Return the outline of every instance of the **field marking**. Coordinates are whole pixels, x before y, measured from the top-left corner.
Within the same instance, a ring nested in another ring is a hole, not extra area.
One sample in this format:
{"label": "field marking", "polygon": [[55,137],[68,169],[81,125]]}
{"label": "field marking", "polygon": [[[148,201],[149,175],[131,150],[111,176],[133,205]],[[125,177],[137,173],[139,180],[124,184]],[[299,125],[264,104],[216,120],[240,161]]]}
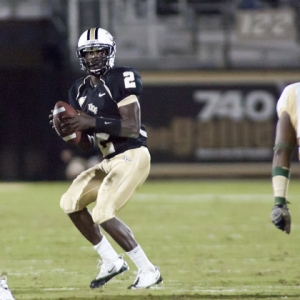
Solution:
{"label": "field marking", "polygon": [[[224,195],[216,194],[179,194],[181,195],[175,194],[138,194],[138,193],[134,195],[133,199],[140,201],[159,200],[183,201],[188,201],[192,202],[197,201],[211,201],[224,200],[230,202],[248,201],[255,202],[263,202],[261,201],[270,202],[273,198],[273,194],[228,194]],[[293,196],[288,197],[293,199]]]}
{"label": "field marking", "polygon": [[[246,286],[242,286],[226,288],[222,286],[214,286],[208,289],[206,288],[208,287],[194,286],[189,289],[176,289],[176,295],[183,292],[186,293],[191,294],[191,292],[195,293],[211,293],[211,294],[223,292],[226,293],[236,293],[233,295],[237,296],[236,292],[237,293],[245,293],[245,291],[247,295],[251,295],[253,293],[253,289],[257,290],[262,288],[262,286],[258,285],[244,285]],[[283,290],[296,290],[296,291],[300,289],[298,286],[266,286],[264,292],[263,290],[263,294],[269,293],[269,289],[271,291],[277,290],[275,291],[279,292]],[[294,295],[290,295],[291,298]]]}
{"label": "field marking", "polygon": [[219,290],[215,290],[211,289],[202,290],[200,291],[205,293],[208,292],[210,293],[223,292],[229,293],[230,291],[230,293],[239,291],[243,290],[241,291],[249,291],[246,289],[239,289],[241,290],[233,289],[228,289],[220,288]]}
{"label": "field marking", "polygon": [[18,192],[27,188],[28,186],[27,184],[19,183],[0,183],[0,192]]}
{"label": "field marking", "polygon": [[71,288],[63,287],[61,288],[42,288],[42,290],[49,291],[57,291],[72,290],[78,290],[81,288]]}

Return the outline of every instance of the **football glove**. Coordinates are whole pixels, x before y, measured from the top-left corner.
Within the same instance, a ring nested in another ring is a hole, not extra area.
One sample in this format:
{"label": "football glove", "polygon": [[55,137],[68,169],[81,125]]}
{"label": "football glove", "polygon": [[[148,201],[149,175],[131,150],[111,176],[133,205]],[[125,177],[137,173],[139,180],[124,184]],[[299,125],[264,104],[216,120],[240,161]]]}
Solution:
{"label": "football glove", "polygon": [[284,205],[275,205],[272,210],[270,218],[271,218],[271,220],[277,228],[289,234],[291,229],[291,217],[290,212],[286,204]]}

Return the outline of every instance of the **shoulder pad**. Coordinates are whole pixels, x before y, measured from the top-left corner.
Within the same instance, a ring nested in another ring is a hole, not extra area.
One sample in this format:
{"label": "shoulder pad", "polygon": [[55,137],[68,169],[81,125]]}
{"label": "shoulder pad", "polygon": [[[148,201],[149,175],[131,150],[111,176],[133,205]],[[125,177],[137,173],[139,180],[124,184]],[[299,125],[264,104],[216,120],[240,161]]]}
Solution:
{"label": "shoulder pad", "polygon": [[86,76],[88,77],[82,77],[76,80],[73,84],[69,90],[69,103],[74,107],[77,109],[80,109],[80,106],[77,100],[79,93],[80,95],[80,90],[87,84],[89,84],[90,76]]}
{"label": "shoulder pad", "polygon": [[111,69],[103,75],[102,79],[104,80],[106,85],[109,89],[111,93],[114,101],[118,102],[132,94],[138,96],[139,96],[143,88],[140,74],[134,69],[129,67],[116,67]]}

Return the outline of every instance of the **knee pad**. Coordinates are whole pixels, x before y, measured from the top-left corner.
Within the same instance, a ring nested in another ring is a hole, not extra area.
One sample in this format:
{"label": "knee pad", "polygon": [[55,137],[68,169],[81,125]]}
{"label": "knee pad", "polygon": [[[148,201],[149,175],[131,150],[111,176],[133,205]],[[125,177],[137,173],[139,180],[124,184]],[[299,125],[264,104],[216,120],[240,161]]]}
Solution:
{"label": "knee pad", "polygon": [[66,194],[63,194],[60,200],[60,206],[65,213],[68,214],[76,211],[76,200],[75,202],[73,198],[72,200],[71,194],[70,196],[68,193],[64,193]]}

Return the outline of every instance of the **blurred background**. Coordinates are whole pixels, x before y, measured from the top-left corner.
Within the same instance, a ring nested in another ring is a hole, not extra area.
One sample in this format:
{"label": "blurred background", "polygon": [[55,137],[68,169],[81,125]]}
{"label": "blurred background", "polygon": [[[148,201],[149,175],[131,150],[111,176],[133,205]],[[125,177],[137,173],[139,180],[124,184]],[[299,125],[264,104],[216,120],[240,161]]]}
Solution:
{"label": "blurred background", "polygon": [[80,69],[75,50],[78,39],[82,32],[91,27],[101,27],[107,29],[115,38],[117,46],[116,65],[126,65],[136,68],[142,75],[144,90],[141,98],[142,120],[147,129],[153,165],[150,177],[253,176],[270,176],[276,119],[275,110],[277,100],[285,85],[300,80],[300,51],[300,0],[68,0],[0,0],[0,121],[0,181],[51,180],[71,179],[80,171],[101,158],[97,152],[85,154],[63,142],[49,126],[48,116],[55,103],[60,100],[67,101],[68,90],[74,80],[85,75]]}

